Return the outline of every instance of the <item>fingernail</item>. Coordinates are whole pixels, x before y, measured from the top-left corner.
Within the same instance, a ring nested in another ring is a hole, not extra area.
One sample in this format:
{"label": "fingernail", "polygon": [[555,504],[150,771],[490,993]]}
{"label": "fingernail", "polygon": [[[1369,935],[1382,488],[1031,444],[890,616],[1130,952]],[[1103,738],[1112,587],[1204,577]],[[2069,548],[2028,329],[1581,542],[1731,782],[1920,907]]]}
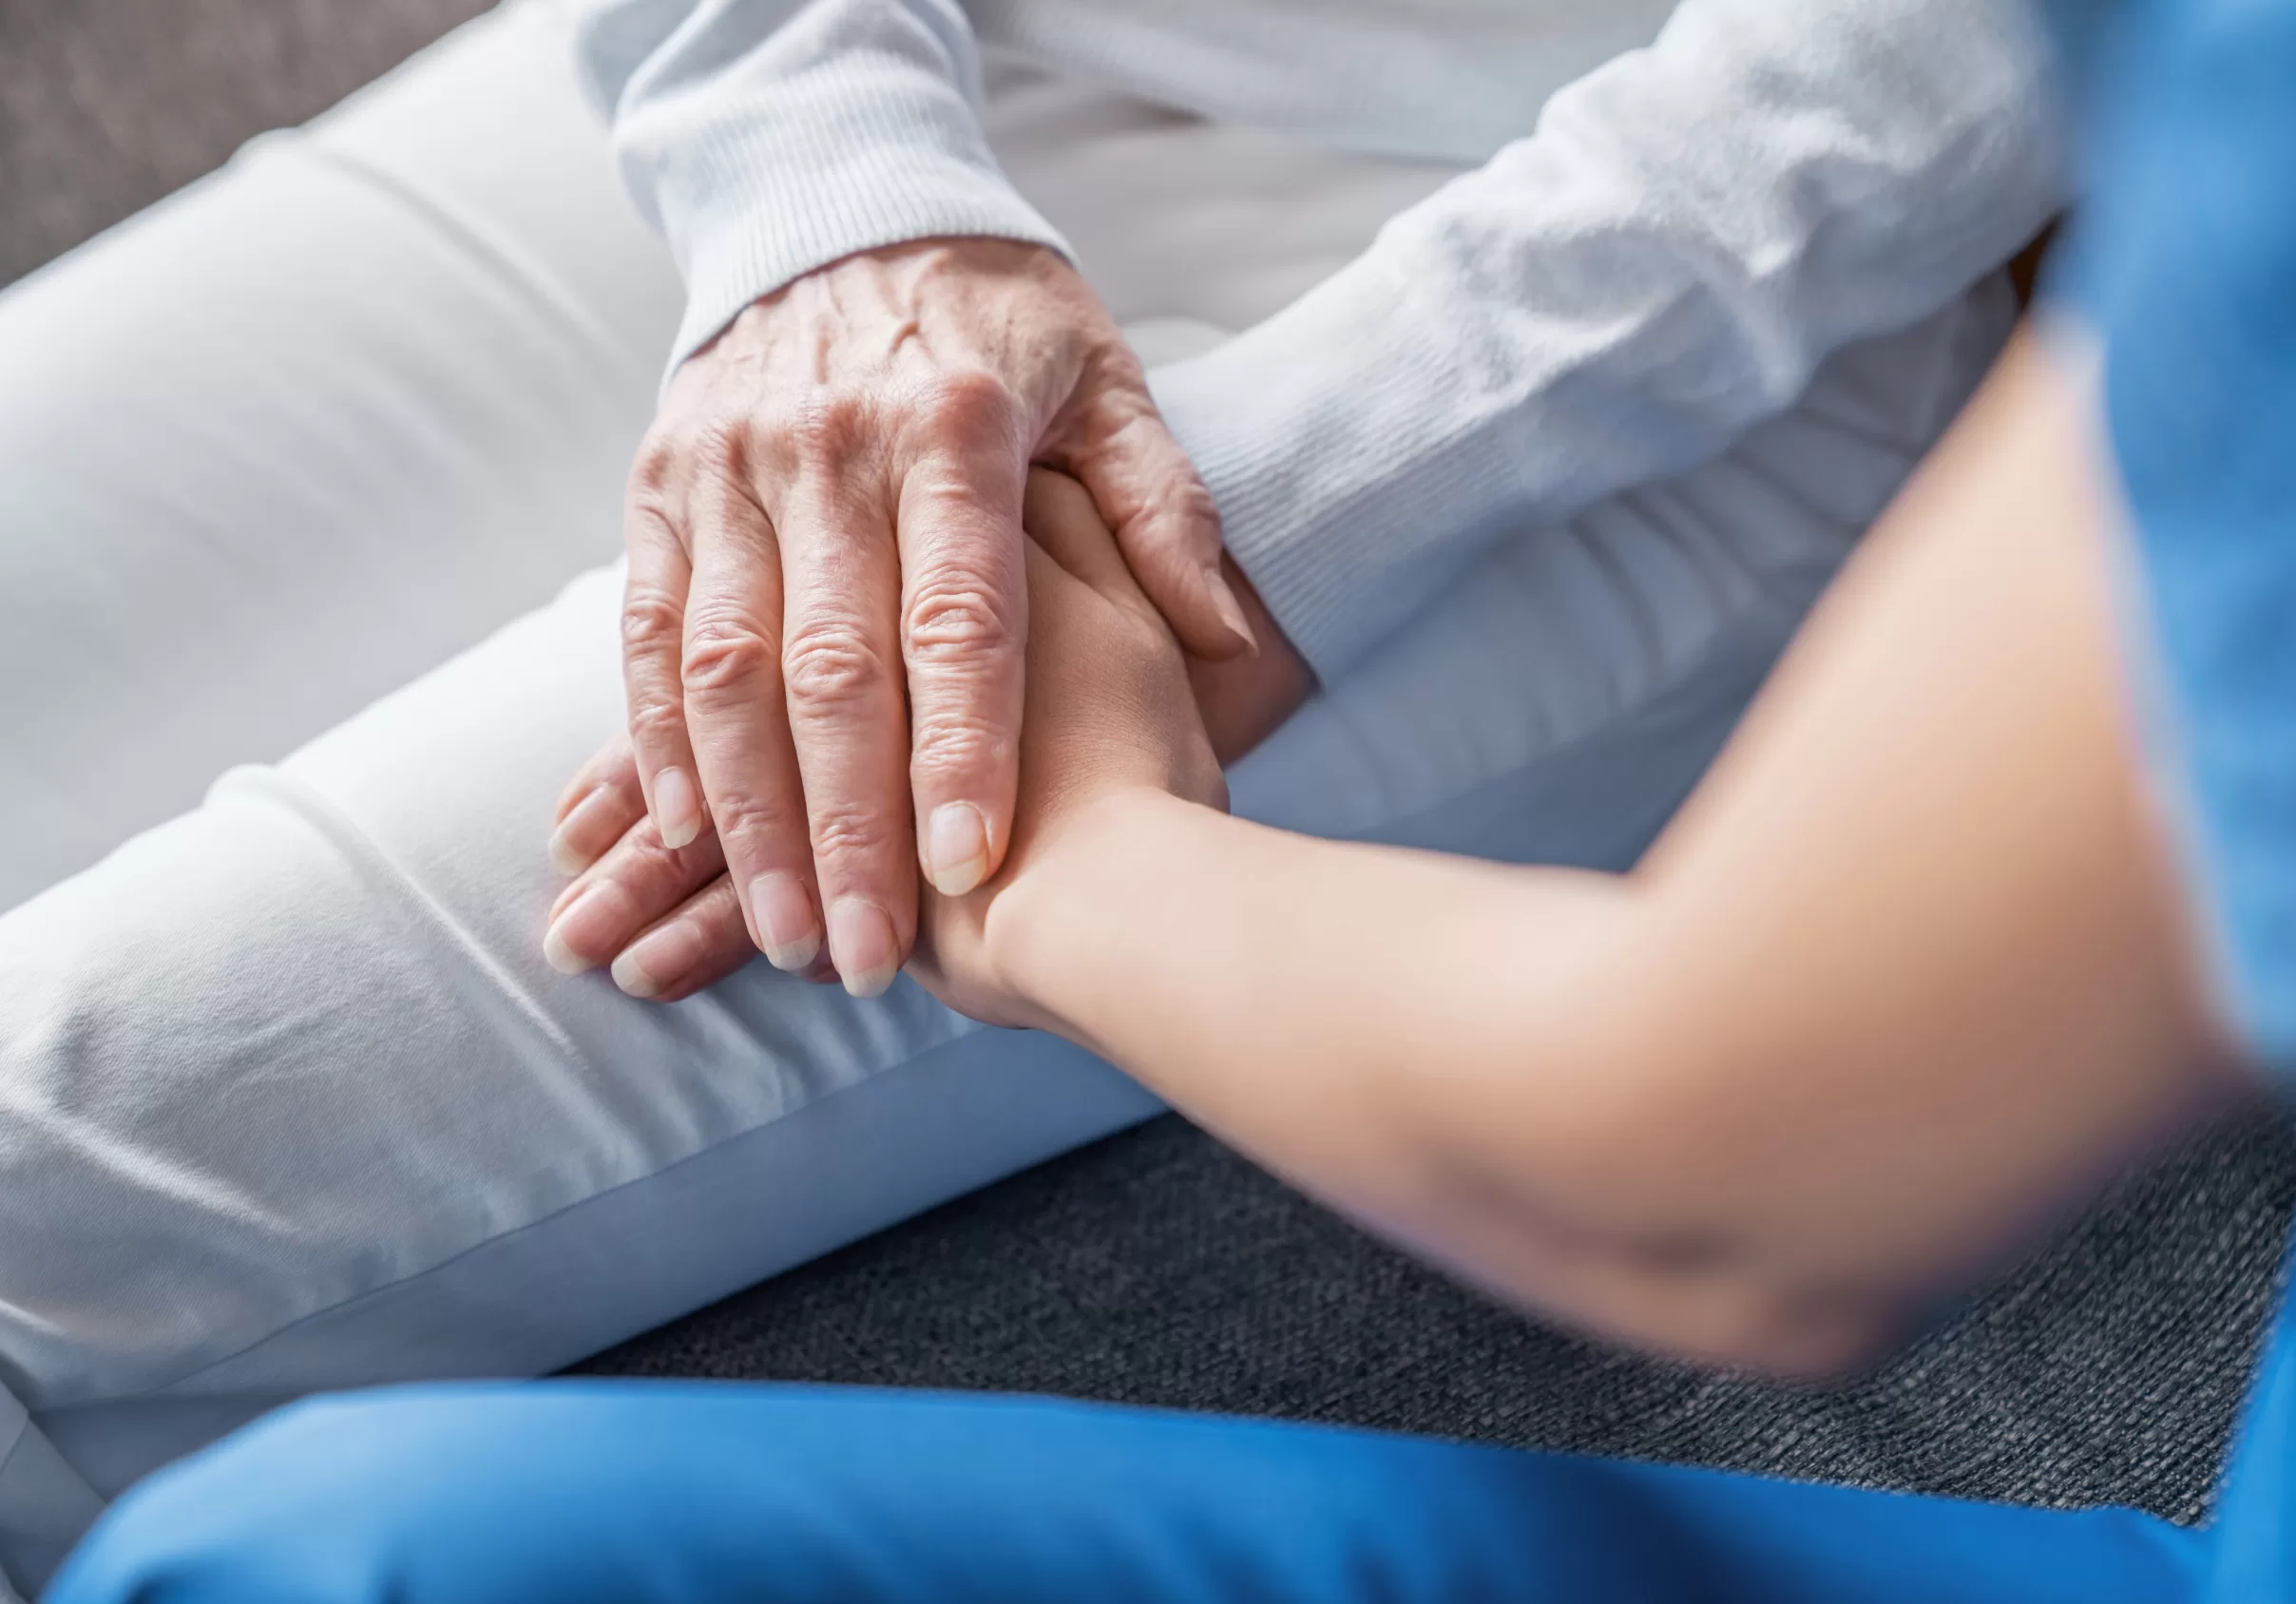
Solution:
{"label": "fingernail", "polygon": [[930,816],[928,832],[927,870],[937,889],[946,896],[961,896],[979,886],[987,874],[988,835],[985,818],[980,809],[969,803],[957,802],[941,805]]}
{"label": "fingernail", "polygon": [[621,890],[608,882],[589,888],[557,916],[545,934],[544,954],[553,968],[569,975],[583,973],[603,959],[583,956],[586,952],[603,953],[609,950],[627,916]]}
{"label": "fingernail", "polygon": [[861,898],[848,896],[835,903],[828,912],[828,936],[832,957],[847,991],[856,998],[874,998],[889,988],[900,965],[893,925],[883,907]]}
{"label": "fingernail", "polygon": [[679,767],[668,767],[660,772],[654,782],[653,807],[657,827],[665,846],[677,850],[690,844],[699,836],[702,822],[698,797],[690,776]]}
{"label": "fingernail", "polygon": [[750,912],[762,948],[773,966],[785,972],[801,972],[811,965],[819,953],[821,942],[810,896],[794,875],[776,871],[760,875],[749,885]]}
{"label": "fingernail", "polygon": [[609,971],[617,986],[628,996],[641,1000],[654,998],[687,977],[703,955],[700,935],[682,918],[652,931],[616,957]]}
{"label": "fingernail", "polygon": [[561,822],[547,843],[551,865],[562,874],[571,876],[586,869],[611,845],[616,833],[609,826],[614,814],[615,792],[611,787],[601,786],[589,793]]}
{"label": "fingernail", "polygon": [[1259,647],[1256,638],[1249,623],[1239,600],[1218,565],[1206,569],[1207,586],[1214,608],[1223,624],[1230,629],[1247,652],[1256,653]]}

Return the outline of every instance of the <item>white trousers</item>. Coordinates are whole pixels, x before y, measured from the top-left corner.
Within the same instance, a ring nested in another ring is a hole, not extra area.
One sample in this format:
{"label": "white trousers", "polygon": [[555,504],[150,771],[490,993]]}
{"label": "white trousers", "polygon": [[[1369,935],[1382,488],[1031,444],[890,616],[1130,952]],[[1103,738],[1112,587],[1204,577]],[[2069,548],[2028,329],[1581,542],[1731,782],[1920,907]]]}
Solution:
{"label": "white trousers", "polygon": [[[704,996],[664,1008],[543,964],[546,823],[557,790],[618,721],[618,496],[680,303],[667,258],[628,208],[548,14],[516,4],[470,27],[304,131],[260,140],[222,172],[1,296],[0,300],[0,1569],[29,1590],[111,1493],[154,1465],[293,1394],[404,1378],[542,1373],[1157,1109],[1119,1073],[1059,1041],[972,1026],[907,983],[866,1003],[755,965]],[[2005,286],[1990,281],[1922,326],[1837,356],[1801,406],[1696,472],[1507,541],[1425,617],[1302,712],[1232,776],[1238,810],[1281,825],[1513,858],[1624,866],[1701,772],[1809,599],[1975,382],[2013,315]],[[991,94],[997,145],[1151,356],[1198,347],[1275,309],[1445,176],[1218,128],[1007,67]]]}

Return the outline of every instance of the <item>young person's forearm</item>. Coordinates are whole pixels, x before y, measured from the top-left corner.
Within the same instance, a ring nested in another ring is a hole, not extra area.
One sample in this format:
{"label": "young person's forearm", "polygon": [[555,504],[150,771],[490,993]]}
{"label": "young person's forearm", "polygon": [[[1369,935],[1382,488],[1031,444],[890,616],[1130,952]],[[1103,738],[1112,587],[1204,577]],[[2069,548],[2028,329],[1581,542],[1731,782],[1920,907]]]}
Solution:
{"label": "young person's forearm", "polygon": [[1117,798],[991,921],[1014,983],[1052,1025],[1102,1051],[1207,1125],[1329,1199],[1514,1296],[1621,1333],[1696,1352],[1800,1364],[1792,1335],[1814,1331],[1820,1359],[2014,1243],[2224,1090],[2177,926],[2175,891],[2133,776],[2095,506],[2065,384],[2022,356],[1858,563],[1644,872],[1624,882],[1292,838],[1162,798]]}
{"label": "young person's forearm", "polygon": [[[1033,1005],[1033,1022],[1092,1047],[1256,1159],[1380,1231],[1507,1295],[1643,1339],[1709,1347],[1683,1330],[1656,1334],[1571,1293],[1567,1276],[1611,1263],[1596,1167],[1613,1112],[1598,1095],[1603,1074],[1627,1074],[1618,1044],[1602,1037],[1630,1005],[1617,945],[1632,932],[1639,891],[1632,881],[1315,839],[1274,831],[1148,791],[1104,798],[990,914],[990,945],[1009,986]],[[1503,1135],[1480,1126],[1496,1117],[1510,1121]]]}
{"label": "young person's forearm", "polygon": [[1042,874],[1007,895],[991,914],[992,943],[1013,989],[1028,998],[1046,1025],[1110,1056],[1247,1145],[1330,1144],[1351,1163],[1386,1164],[1385,1149],[1414,1145],[1442,1114],[1444,1082],[1489,1072],[1521,1051],[1534,1061],[1544,1021],[1610,957],[1600,937],[1618,929],[1636,894],[1630,881],[1292,835],[1149,791],[1109,796],[1065,835]]}
{"label": "young person's forearm", "polygon": [[1372,1229],[1506,1298],[1582,1327],[1697,1359],[1803,1372],[1830,1369],[1885,1336],[1894,1306],[1774,1271],[1778,1244],[1739,1228],[1732,1185],[1661,1188],[1683,1129],[1657,1088],[1705,1044],[1639,1028],[1667,989],[1644,958],[1657,911],[1634,879],[1522,868],[1290,835],[1145,791],[1110,799],[1064,841],[1041,902],[1000,905],[995,941],[1010,982],[1038,1005],[1035,1021],[1117,1061],[1205,1127]]}

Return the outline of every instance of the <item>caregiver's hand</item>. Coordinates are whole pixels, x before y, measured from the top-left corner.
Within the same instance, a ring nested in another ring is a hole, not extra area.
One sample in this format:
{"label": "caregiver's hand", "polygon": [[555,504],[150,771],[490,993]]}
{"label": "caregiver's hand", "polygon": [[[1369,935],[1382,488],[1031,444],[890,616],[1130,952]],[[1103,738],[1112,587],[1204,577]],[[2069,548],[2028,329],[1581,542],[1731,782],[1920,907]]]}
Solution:
{"label": "caregiver's hand", "polygon": [[1156,412],[1138,361],[1082,278],[1051,251],[1005,241],[960,239],[908,244],[834,262],[758,302],[678,371],[632,473],[626,514],[625,676],[637,773],[661,850],[688,850],[714,825],[749,936],[779,968],[807,971],[827,947],[849,990],[870,996],[889,985],[914,937],[918,861],[937,888],[961,894],[996,872],[1009,841],[1023,707],[1026,621],[1021,509],[1030,462],[1057,464],[1087,489],[1143,592],[1194,652],[1215,659],[1248,651],[1253,637],[1221,571],[1217,520],[1206,489]]}
{"label": "caregiver's hand", "polygon": [[967,896],[926,895],[923,932],[910,970],[939,1000],[978,1020],[1012,1027],[1044,1024],[1029,999],[1012,987],[1000,961],[997,914],[1007,899],[1057,897],[1062,846],[1081,821],[1137,797],[1173,796],[1224,810],[1228,802],[1224,775],[1197,708],[1180,648],[1136,582],[1081,487],[1058,474],[1039,473],[1029,479],[1025,562],[1032,622],[1015,837],[1002,872]]}

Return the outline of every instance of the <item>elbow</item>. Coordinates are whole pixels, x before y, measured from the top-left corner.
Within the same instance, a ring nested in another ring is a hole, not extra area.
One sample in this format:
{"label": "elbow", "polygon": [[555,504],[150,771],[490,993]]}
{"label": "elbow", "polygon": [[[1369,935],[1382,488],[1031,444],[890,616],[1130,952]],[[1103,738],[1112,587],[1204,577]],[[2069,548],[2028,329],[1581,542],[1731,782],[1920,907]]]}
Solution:
{"label": "elbow", "polygon": [[1902,1325],[1881,1308],[1780,1289],[1751,1276],[1733,1288],[1669,1289],[1634,1327],[1620,1333],[1635,1345],[1684,1361],[1800,1384],[1847,1381],[1869,1368],[1894,1347]]}
{"label": "elbow", "polygon": [[1892,1349],[1906,1329],[1905,1304],[1864,1288],[1850,1289],[1788,1271],[1765,1255],[1706,1239],[1626,1236],[1559,1242],[1551,1232],[1527,1254],[1518,1255],[1497,1289],[1529,1309],[1612,1342],[1688,1364],[1796,1383],[1818,1384],[1848,1379],[1869,1368]]}
{"label": "elbow", "polygon": [[1775,1154],[1732,1153],[1721,1126],[1698,1098],[1624,1092],[1625,1076],[1609,1083],[1616,1092],[1546,1124],[1531,1154],[1516,1146],[1505,1161],[1513,1237],[1522,1247],[1502,1289],[1524,1303],[1609,1338],[1683,1361],[1805,1383],[1839,1379],[1865,1369],[1888,1351],[1905,1327],[1906,1290],[1866,1264],[1844,1263],[1825,1213],[1792,1206],[1808,1190],[1794,1184],[1776,1189]]}
{"label": "elbow", "polygon": [[1575,986],[1539,994],[1539,1014],[1507,1039],[1537,1043],[1535,1055],[1494,1055],[1477,1097],[1450,1101],[1474,1117],[1446,1120],[1435,1142],[1460,1248],[1480,1242],[1481,1279],[1511,1300],[1601,1336],[1690,1362],[1804,1381],[1844,1377],[1870,1365],[1892,1346],[1938,1268],[1883,1228],[1879,1240],[1857,1225],[1874,1213],[1842,1145],[1777,1077],[1767,1052],[1740,1048],[1736,1034],[1651,990],[1649,952],[1627,946],[1636,927],[1622,922],[1616,962],[1577,969]]}

